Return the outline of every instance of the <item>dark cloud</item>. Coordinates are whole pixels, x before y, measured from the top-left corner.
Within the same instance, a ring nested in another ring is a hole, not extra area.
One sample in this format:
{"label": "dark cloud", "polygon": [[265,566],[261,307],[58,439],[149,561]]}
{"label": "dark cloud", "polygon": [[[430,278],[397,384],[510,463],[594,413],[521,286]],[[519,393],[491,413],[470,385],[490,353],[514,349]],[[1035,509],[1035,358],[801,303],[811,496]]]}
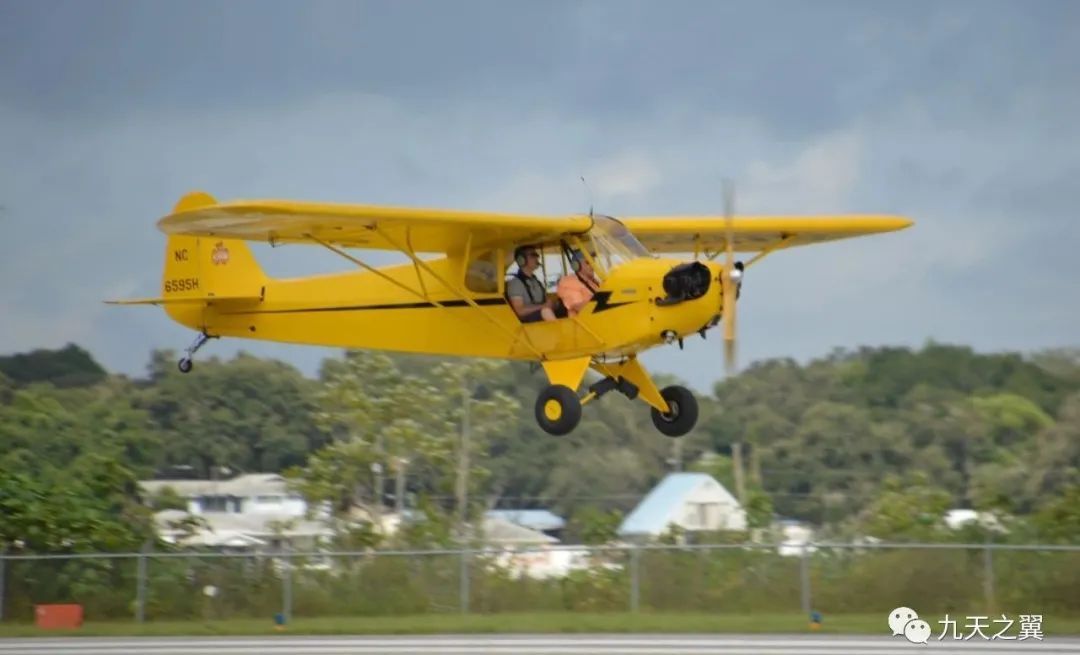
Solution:
{"label": "dark cloud", "polygon": [[39,113],[124,115],[127,111],[283,104],[299,97],[346,91],[390,96],[420,103],[436,113],[448,99],[479,98],[512,106],[551,106],[570,114],[652,114],[673,99],[730,113],[755,115],[783,133],[804,133],[844,126],[851,118],[915,96],[928,100],[931,112],[956,116],[956,110],[994,112],[1014,101],[1015,89],[1061,79],[1077,56],[1075,3],[916,2],[900,4],[778,1],[750,3],[545,2],[332,2],[306,3],[263,1],[149,3],[132,1],[96,3],[70,2],[8,3],[0,38],[0,78],[14,104]]}
{"label": "dark cloud", "polygon": [[[1031,348],[1072,342],[1080,307],[1063,302],[1080,272],[1070,250],[1077,241],[1074,182],[1080,170],[1080,94],[1072,69],[1080,58],[1080,10],[1075,2],[673,2],[339,2],[32,2],[0,4],[0,227],[0,301],[6,321],[0,351],[86,342],[113,368],[139,372],[151,347],[183,347],[191,336],[154,310],[106,310],[101,298],[155,293],[163,240],[152,224],[185,191],[199,187],[225,198],[263,196],[534,211],[581,211],[589,201],[609,213],[700,213],[720,210],[719,178],[734,174],[740,181],[740,209],[749,212],[876,212],[909,214],[918,224],[905,233],[783,253],[754,268],[740,320],[744,361],[770,356],[808,357],[863,343],[922,343],[927,337],[966,342],[981,348]],[[718,341],[650,355],[650,364],[704,386],[721,373]],[[271,274],[289,275],[339,269],[341,265],[310,248],[258,252]],[[244,342],[213,345],[219,354],[238,348],[289,357],[311,371],[325,350]]]}

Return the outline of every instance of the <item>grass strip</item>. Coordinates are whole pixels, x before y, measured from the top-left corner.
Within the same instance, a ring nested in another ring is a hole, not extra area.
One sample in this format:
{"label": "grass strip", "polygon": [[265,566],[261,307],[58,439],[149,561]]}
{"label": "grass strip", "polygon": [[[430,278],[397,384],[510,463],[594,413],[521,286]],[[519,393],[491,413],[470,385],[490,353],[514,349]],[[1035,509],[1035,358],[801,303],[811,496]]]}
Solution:
{"label": "grass strip", "polygon": [[[889,635],[884,614],[854,614],[826,615],[821,626],[814,631],[804,615],[787,613],[705,614],[683,613],[586,613],[552,612],[548,613],[444,614],[374,617],[338,617],[296,618],[283,630],[278,630],[271,619],[243,619],[200,621],[90,622],[75,630],[42,630],[31,624],[0,623],[0,637],[57,636],[207,636],[284,634],[289,635],[387,635],[531,633],[538,634],[567,633],[677,633],[700,634],[747,633]],[[1080,617],[1043,616],[1042,632],[1045,636],[1080,635]],[[967,616],[952,616],[961,635],[970,633]],[[941,634],[942,626],[936,623],[941,617],[925,617],[930,621],[934,639]],[[989,636],[1000,630],[1003,624],[992,624],[992,616],[983,632]],[[1016,622],[1009,631],[1009,635],[1017,635],[1020,627]]]}

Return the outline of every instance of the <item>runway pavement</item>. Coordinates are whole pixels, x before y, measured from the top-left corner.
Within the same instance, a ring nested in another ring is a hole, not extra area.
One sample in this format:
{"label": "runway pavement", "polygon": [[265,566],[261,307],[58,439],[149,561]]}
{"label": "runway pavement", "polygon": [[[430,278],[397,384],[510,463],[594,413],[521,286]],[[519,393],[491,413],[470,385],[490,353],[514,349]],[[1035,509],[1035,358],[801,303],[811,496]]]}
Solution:
{"label": "runway pavement", "polygon": [[276,635],[264,637],[169,637],[117,638],[109,637],[0,639],[0,655],[199,655],[210,653],[229,655],[271,655],[289,653],[299,655],[383,655],[409,653],[468,655],[475,654],[510,654],[591,655],[626,653],[634,655],[679,654],[733,655],[738,654],[781,655],[804,653],[815,655],[906,655],[936,651],[994,654],[1055,653],[1080,653],[1080,638],[1047,638],[1043,640],[1007,641],[929,641],[926,645],[910,643],[900,637],[840,637],[824,635],[484,635],[333,637],[319,636]]}

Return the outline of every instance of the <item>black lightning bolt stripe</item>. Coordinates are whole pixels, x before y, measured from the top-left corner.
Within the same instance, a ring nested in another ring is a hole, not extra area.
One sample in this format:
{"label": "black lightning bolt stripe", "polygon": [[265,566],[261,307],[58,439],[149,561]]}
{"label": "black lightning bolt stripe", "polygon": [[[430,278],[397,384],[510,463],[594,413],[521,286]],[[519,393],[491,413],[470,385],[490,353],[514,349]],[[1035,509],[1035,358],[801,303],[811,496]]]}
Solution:
{"label": "black lightning bolt stripe", "polygon": [[[405,303],[370,305],[354,305],[300,308],[273,310],[262,310],[227,312],[232,315],[268,314],[359,311],[374,310],[417,309],[438,308],[433,302],[417,302],[415,303]],[[486,298],[473,301],[480,306],[506,305],[506,300],[502,298]],[[465,307],[470,305],[464,300],[450,300],[438,302],[444,307]]]}
{"label": "black lightning bolt stripe", "polygon": [[629,304],[634,301],[628,301],[613,303],[609,302],[612,292],[610,291],[597,291],[594,296],[595,305],[593,313],[598,313],[624,305]]}

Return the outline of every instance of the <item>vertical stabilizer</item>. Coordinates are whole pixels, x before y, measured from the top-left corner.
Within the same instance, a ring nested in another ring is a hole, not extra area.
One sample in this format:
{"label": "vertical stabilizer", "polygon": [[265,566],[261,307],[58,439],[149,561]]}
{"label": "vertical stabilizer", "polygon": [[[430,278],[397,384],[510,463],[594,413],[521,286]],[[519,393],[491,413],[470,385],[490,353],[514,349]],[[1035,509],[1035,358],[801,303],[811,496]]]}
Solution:
{"label": "vertical stabilizer", "polygon": [[[167,240],[162,280],[161,297],[167,300],[204,299],[239,297],[260,297],[267,277],[254,258],[247,244],[243,240],[200,237],[171,234]],[[202,304],[173,304],[165,304],[167,312],[176,320],[187,325],[201,325]],[[213,197],[203,192],[192,192],[182,197],[175,207],[174,214],[217,204]]]}

